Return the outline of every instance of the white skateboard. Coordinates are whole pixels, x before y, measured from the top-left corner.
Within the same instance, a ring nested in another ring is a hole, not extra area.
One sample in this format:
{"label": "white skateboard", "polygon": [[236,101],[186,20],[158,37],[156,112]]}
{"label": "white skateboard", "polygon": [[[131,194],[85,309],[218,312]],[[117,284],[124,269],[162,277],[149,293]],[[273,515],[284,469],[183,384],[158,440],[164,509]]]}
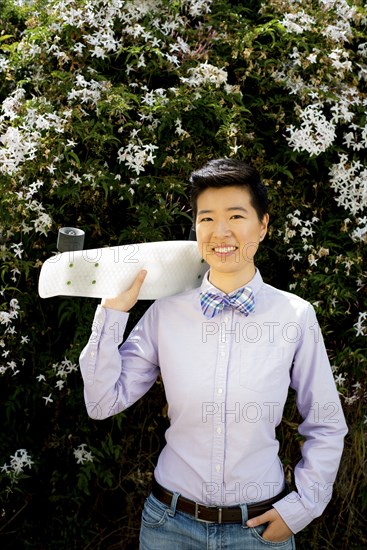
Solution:
{"label": "white skateboard", "polygon": [[140,269],[146,269],[147,273],[138,298],[144,300],[151,300],[166,296],[173,295],[200,285],[208,266],[201,258],[198,251],[197,242],[193,241],[163,241],[157,242],[125,245],[113,247],[62,252],[46,260],[41,269],[39,280],[39,295],[43,298],[58,296],[73,296],[98,298],[115,296],[122,291],[129,288]]}

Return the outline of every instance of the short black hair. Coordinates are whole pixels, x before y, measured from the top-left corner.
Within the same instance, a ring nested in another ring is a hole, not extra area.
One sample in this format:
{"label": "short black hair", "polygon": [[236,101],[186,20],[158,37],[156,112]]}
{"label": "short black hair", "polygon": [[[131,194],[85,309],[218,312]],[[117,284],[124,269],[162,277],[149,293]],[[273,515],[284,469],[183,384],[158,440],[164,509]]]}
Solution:
{"label": "short black hair", "polygon": [[264,217],[268,212],[268,200],[267,189],[261,180],[259,172],[254,168],[242,161],[233,159],[220,158],[211,160],[201,168],[191,173],[190,180],[190,200],[195,221],[197,213],[197,200],[199,195],[205,190],[209,188],[222,188],[228,186],[244,187],[248,189],[251,197],[251,204],[256,210],[259,221],[262,221]]}

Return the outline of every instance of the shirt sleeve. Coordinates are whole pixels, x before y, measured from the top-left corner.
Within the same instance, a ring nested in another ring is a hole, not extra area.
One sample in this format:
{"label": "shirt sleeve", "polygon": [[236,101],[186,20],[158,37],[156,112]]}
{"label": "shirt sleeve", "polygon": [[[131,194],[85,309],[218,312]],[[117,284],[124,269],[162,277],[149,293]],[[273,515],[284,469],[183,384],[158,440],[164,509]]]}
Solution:
{"label": "shirt sleeve", "polygon": [[84,399],[89,416],[94,419],[103,419],[118,413],[133,404],[149,390],[156,380],[159,373],[155,336],[154,322],[151,307],[138,323],[122,346],[120,346],[125,330],[129,314],[98,306],[95,315],[91,335],[87,344],[81,353],[79,361],[84,384]]}
{"label": "shirt sleeve", "polygon": [[298,431],[304,438],[302,449],[302,457],[295,468],[295,482],[297,490],[292,492],[274,505],[293,533],[299,532],[315,518],[321,515],[331,498],[333,485],[335,480],[343,449],[343,441],[347,431],[347,427],[322,336],[313,307],[309,305],[294,359],[291,382],[291,387],[295,389],[297,406],[303,420],[299,426]]}

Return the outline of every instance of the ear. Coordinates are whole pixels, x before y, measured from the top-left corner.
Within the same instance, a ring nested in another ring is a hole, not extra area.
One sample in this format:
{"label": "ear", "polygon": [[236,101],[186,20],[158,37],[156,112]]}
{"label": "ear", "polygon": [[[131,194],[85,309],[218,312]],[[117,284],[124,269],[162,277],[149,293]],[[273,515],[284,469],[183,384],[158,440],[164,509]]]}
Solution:
{"label": "ear", "polygon": [[269,215],[267,212],[260,223],[260,241],[262,241],[265,237],[267,233],[267,231],[269,220]]}

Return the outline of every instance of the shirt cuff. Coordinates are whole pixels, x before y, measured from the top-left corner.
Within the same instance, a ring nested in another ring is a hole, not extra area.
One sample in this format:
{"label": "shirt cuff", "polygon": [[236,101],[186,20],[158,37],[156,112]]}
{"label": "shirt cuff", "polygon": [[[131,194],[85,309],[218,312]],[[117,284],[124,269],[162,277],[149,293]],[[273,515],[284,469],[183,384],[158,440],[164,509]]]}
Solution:
{"label": "shirt cuff", "polygon": [[101,330],[101,334],[107,334],[112,335],[117,333],[121,335],[121,341],[125,330],[129,315],[129,313],[104,307],[98,304],[94,319],[94,323],[98,324]]}
{"label": "shirt cuff", "polygon": [[284,521],[294,534],[297,533],[303,529],[314,519],[309,512],[304,506],[298,493],[293,491],[285,497],[272,505],[278,512]]}

